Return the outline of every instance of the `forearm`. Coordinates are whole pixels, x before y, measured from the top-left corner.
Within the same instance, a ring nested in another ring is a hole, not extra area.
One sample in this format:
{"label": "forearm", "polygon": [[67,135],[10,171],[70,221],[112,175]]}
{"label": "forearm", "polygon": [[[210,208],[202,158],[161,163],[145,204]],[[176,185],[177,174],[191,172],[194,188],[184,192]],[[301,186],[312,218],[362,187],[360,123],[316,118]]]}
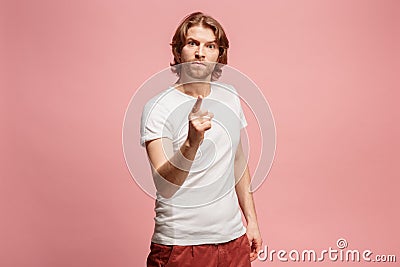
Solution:
{"label": "forearm", "polygon": [[178,151],[168,160],[158,168],[155,170],[158,175],[165,179],[169,182],[179,186],[183,184],[187,177],[189,173],[192,164],[198,149],[199,145],[191,145],[187,139],[182,145]]}
{"label": "forearm", "polygon": [[[250,260],[253,261],[257,259],[258,254],[261,249],[262,244],[262,240],[259,228],[258,223],[255,207],[253,196],[250,186],[251,181],[248,167],[246,162],[245,167],[242,175],[240,181],[236,185],[236,191],[241,209],[247,222],[246,234],[250,243],[251,249],[250,256]],[[241,164],[236,164],[239,166]]]}
{"label": "forearm", "polygon": [[253,194],[250,189],[250,185],[251,179],[249,171],[247,164],[246,164],[242,175],[239,181],[236,185],[235,189],[238,197],[239,204],[248,225],[254,225],[258,226],[257,216],[253,197]]}

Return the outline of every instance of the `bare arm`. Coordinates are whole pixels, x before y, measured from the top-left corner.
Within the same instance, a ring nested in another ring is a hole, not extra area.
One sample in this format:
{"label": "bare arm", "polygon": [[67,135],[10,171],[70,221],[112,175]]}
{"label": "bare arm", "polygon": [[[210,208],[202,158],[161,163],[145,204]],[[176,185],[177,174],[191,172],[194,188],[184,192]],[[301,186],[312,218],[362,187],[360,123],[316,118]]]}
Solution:
{"label": "bare arm", "polygon": [[157,190],[166,197],[170,197],[177,189],[177,186],[181,186],[187,178],[193,161],[200,145],[204,138],[204,132],[211,128],[211,120],[213,115],[207,111],[200,111],[202,100],[203,99],[199,96],[188,118],[189,120],[189,128],[187,138],[180,148],[176,153],[173,153],[172,142],[169,138],[160,138],[146,142],[146,149],[152,168],[153,174],[157,179],[159,183],[158,184]]}
{"label": "bare arm", "polygon": [[235,177],[238,181],[235,188],[238,198],[240,207],[246,220],[247,224],[247,229],[246,233],[250,243],[251,247],[250,259],[253,261],[257,258],[257,252],[261,249],[262,241],[261,235],[259,229],[255,206],[252,193],[250,187],[251,178],[248,167],[246,158],[243,151],[241,141],[238,146],[237,151],[235,157]]}
{"label": "bare arm", "polygon": [[179,186],[183,184],[189,172],[192,162],[194,159],[199,145],[191,145],[187,139],[181,147],[180,150],[173,154],[172,149],[172,140],[165,138],[161,138],[150,141],[146,143],[146,150],[150,161],[152,166],[153,173],[157,173],[157,174],[171,183]]}

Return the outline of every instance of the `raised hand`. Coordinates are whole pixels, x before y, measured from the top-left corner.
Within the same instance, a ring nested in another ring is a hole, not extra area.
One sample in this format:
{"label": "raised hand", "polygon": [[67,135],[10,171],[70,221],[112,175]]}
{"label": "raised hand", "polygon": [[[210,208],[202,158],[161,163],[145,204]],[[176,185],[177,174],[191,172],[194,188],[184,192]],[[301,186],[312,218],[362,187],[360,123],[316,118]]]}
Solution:
{"label": "raised hand", "polygon": [[211,128],[211,121],[214,115],[206,110],[201,110],[201,107],[203,99],[202,96],[198,96],[197,100],[192,109],[188,117],[189,121],[188,139],[190,146],[199,146],[204,138],[204,133]]}

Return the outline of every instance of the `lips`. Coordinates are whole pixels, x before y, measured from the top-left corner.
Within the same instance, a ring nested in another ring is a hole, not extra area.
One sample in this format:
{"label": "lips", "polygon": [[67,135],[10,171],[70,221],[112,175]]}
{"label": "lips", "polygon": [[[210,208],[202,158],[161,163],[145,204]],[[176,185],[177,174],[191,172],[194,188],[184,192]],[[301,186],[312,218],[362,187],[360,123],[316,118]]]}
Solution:
{"label": "lips", "polygon": [[195,61],[191,63],[194,65],[199,65],[206,66],[206,64],[198,61]]}

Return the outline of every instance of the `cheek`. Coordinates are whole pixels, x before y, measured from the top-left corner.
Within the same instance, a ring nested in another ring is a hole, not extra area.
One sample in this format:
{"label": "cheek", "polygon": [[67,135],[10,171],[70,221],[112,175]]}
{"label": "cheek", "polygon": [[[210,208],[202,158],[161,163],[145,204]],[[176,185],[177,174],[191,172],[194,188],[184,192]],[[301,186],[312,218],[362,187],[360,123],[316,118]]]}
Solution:
{"label": "cheek", "polygon": [[191,53],[190,49],[189,49],[185,46],[184,46],[181,51],[181,57],[184,58],[188,58],[190,55],[190,51]]}
{"label": "cheek", "polygon": [[208,58],[209,58],[210,61],[214,61],[217,62],[219,57],[219,52],[215,52],[217,53],[211,53]]}

